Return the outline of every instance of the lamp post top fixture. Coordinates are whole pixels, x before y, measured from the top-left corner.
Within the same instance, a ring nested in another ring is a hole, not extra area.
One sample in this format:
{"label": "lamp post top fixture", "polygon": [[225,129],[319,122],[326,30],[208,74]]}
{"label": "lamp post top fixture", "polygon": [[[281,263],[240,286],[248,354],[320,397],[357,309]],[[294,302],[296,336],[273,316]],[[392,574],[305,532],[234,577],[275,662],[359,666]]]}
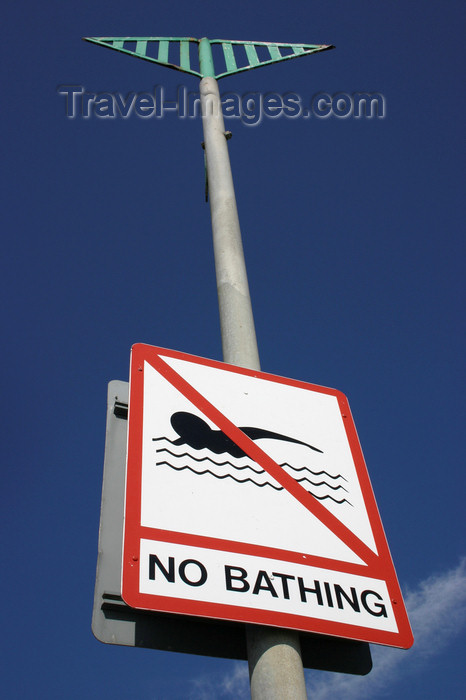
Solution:
{"label": "lamp post top fixture", "polygon": [[[245,41],[184,37],[84,37],[84,40],[151,62],[194,75],[200,78],[211,77],[217,79],[263,66],[335,48],[333,45],[321,45],[302,43],[287,43],[252,41]],[[197,46],[198,51],[193,47]]]}

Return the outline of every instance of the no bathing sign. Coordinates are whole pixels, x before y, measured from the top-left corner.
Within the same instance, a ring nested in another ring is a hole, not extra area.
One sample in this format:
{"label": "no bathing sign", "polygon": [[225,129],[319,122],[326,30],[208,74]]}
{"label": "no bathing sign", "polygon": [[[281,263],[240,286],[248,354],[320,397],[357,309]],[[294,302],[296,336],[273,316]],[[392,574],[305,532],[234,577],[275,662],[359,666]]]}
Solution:
{"label": "no bathing sign", "polygon": [[138,343],[132,348],[131,364],[122,595],[128,605],[138,608],[283,627],[406,648],[412,645],[412,635],[346,396],[338,391]]}

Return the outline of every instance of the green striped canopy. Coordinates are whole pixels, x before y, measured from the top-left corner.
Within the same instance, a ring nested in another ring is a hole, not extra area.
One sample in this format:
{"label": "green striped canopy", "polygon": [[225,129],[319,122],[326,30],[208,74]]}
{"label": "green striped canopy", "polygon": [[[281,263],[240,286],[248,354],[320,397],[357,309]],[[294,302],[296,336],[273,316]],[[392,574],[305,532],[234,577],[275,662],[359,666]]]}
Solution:
{"label": "green striped canopy", "polygon": [[[325,45],[226,40],[217,39],[213,40],[182,37],[85,37],[84,40],[121,52],[203,78],[208,74],[217,79],[262,66],[334,48],[332,45]],[[212,59],[206,71],[206,62],[199,61],[199,54],[207,42],[210,46]],[[214,64],[220,68],[214,68]]]}

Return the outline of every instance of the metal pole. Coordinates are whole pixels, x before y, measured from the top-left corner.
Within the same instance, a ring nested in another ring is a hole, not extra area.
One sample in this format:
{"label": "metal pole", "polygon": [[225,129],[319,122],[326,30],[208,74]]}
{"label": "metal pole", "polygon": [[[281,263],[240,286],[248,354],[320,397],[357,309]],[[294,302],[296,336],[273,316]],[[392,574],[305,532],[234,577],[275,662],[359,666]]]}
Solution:
{"label": "metal pole", "polygon": [[212,77],[206,77],[201,80],[200,87],[201,103],[209,198],[210,203],[222,342],[223,358],[225,362],[252,369],[260,370],[260,364],[239,223],[220,98],[217,81]]}
{"label": "metal pole", "polygon": [[[210,47],[201,42],[200,58],[203,65],[201,72],[208,77],[201,79],[200,90],[209,197],[211,213],[223,352],[224,361],[235,365],[260,370],[260,364],[237,210],[218,85],[215,81]],[[251,693],[252,700],[307,700],[298,633],[287,630],[248,625],[246,629]]]}

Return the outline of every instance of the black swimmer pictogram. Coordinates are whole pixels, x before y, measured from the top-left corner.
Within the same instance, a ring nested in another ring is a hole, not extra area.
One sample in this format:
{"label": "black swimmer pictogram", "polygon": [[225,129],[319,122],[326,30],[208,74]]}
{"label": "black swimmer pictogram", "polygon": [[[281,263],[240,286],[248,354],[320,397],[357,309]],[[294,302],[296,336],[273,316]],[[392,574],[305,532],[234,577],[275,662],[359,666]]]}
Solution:
{"label": "black swimmer pictogram", "polygon": [[[173,442],[174,445],[187,445],[197,450],[205,448],[216,454],[228,453],[233,457],[243,457],[247,454],[221,430],[211,429],[203,419],[191,413],[182,411],[174,413],[171,417],[171,425],[180,437]],[[290,442],[308,447],[312,450],[321,453],[323,452],[316,447],[291,437],[257,427],[239,427],[240,430],[252,440],[271,439]]]}
{"label": "black swimmer pictogram", "polygon": [[[172,414],[170,422],[179,437],[173,440],[163,436],[151,438],[157,444],[157,454],[163,459],[157,458],[156,467],[170,468],[179,472],[188,471],[198,476],[223,480],[232,480],[239,484],[252,484],[257,487],[268,487],[281,492],[284,488],[265,472],[258,464],[247,461],[248,455],[221,430],[213,429],[199,416],[185,411],[180,411]],[[285,462],[278,465],[319,500],[331,499],[336,504],[352,503],[340,493],[349,491],[341,482],[347,479],[341,474],[332,474],[324,469],[314,470],[307,466],[296,467]],[[238,428],[252,440],[271,439],[290,442],[307,447],[316,452],[323,454],[321,449],[292,437],[261,428],[248,426]],[[204,448],[215,454],[230,456],[217,461],[210,456],[199,454]],[[187,447],[182,452],[174,451],[173,447]],[[331,492],[324,493],[321,489],[326,489]],[[190,452],[189,447],[196,452]]]}

